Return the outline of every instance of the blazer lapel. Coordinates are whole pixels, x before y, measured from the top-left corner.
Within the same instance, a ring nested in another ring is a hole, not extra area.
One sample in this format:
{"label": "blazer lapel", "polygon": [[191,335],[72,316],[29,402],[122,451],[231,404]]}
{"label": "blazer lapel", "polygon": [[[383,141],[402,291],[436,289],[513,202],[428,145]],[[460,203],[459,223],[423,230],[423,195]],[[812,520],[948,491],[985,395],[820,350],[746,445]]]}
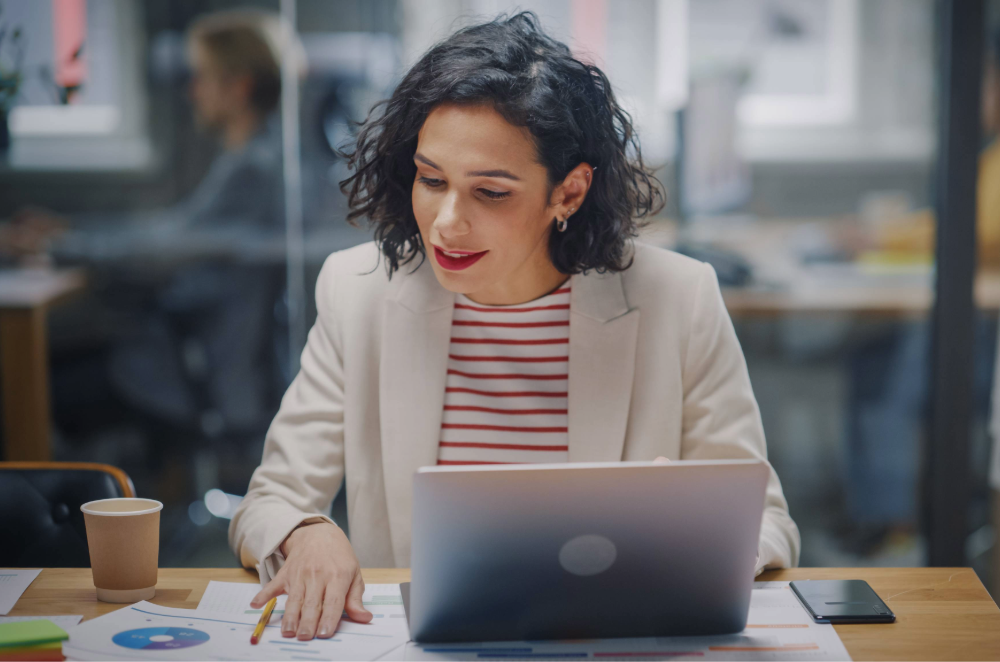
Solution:
{"label": "blazer lapel", "polygon": [[429,263],[425,259],[423,264],[410,274],[405,267],[394,275],[400,280],[395,296],[386,298],[382,328],[379,376],[382,461],[393,550],[397,565],[408,565],[410,552],[413,476],[419,467],[436,464],[437,452],[442,415],[454,295],[440,286]]}
{"label": "blazer lapel", "polygon": [[619,273],[574,275],[571,284],[570,348],[568,402],[569,461],[574,462],[607,462],[620,460],[622,456],[632,391],[640,309],[629,309]]}

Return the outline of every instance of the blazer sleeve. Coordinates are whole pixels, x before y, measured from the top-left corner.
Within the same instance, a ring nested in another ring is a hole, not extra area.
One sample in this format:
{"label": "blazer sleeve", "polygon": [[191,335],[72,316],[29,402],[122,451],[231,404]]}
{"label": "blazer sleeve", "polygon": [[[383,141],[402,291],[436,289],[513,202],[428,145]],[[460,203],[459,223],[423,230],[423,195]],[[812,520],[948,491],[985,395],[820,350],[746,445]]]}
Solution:
{"label": "blazer sleeve", "polygon": [[[733,459],[742,458],[767,460],[766,442],[758,406],[753,393],[744,356],[723,300],[714,269],[703,263],[692,313],[692,323],[684,359],[683,378],[684,397],[681,459]],[[778,476],[769,463],[770,475],[767,485],[756,574],[767,568],[793,567],[798,565],[800,546],[799,530],[789,514]]]}
{"label": "blazer sleeve", "polygon": [[343,413],[344,379],[341,343],[332,307],[336,298],[335,256],[331,256],[325,263],[317,281],[316,294],[318,317],[309,334],[301,359],[301,367],[282,399],[280,407],[267,432],[261,465],[253,473],[247,494],[233,516],[229,529],[230,546],[245,567],[257,567],[262,585],[272,579],[285,560],[278,548],[290,532],[302,523],[325,521],[335,524],[326,514],[343,481],[344,473]]}

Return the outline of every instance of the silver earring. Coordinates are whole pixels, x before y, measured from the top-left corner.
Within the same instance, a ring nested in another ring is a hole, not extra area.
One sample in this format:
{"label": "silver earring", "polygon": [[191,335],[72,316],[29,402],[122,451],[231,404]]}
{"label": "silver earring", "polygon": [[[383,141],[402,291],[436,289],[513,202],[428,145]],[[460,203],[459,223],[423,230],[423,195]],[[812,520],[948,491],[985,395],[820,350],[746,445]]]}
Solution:
{"label": "silver earring", "polygon": [[560,232],[565,232],[567,228],[567,218],[557,219],[556,224],[557,230]]}

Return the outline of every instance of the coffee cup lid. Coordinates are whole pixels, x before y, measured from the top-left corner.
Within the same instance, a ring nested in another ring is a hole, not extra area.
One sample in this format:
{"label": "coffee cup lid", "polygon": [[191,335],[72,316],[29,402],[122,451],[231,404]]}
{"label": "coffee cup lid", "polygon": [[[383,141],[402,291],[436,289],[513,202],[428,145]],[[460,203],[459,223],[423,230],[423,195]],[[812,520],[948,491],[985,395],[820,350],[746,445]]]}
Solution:
{"label": "coffee cup lid", "polygon": [[[92,515],[103,516],[132,516],[153,513],[159,511],[163,508],[163,504],[156,500],[141,498],[110,498],[88,502],[80,506],[82,512]],[[132,507],[132,509],[122,510],[113,510],[115,503]],[[105,504],[110,509],[105,509],[101,504]]]}

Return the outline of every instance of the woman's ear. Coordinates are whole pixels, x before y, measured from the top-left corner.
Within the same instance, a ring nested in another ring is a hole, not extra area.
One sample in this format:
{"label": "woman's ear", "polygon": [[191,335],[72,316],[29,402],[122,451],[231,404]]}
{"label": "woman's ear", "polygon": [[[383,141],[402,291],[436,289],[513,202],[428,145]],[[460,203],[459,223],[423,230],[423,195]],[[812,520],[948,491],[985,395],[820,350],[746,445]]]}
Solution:
{"label": "woman's ear", "polygon": [[559,218],[567,218],[580,208],[586,197],[593,179],[593,168],[587,162],[582,162],[569,172],[553,193],[553,206],[555,210],[555,215]]}

